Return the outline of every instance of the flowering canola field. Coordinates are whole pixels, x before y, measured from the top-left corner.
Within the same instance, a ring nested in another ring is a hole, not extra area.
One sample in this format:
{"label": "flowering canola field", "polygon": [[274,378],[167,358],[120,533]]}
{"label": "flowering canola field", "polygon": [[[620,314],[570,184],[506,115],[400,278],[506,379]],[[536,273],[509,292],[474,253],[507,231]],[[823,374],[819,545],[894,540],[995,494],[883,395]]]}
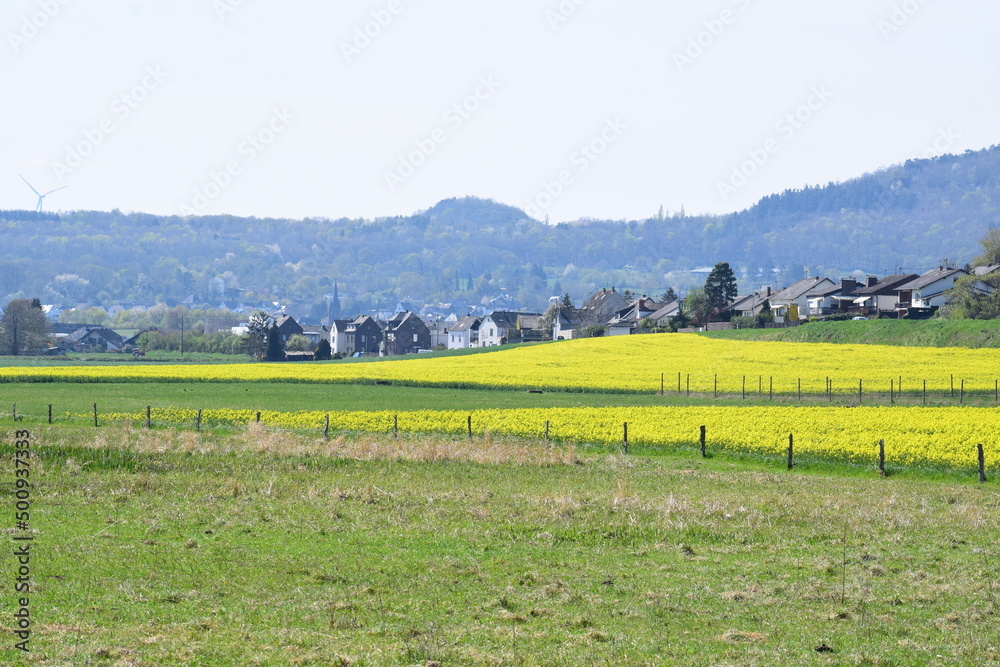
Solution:
{"label": "flowering canola field", "polygon": [[[1000,408],[861,407],[851,408],[769,406],[765,407],[712,407],[570,408],[463,411],[359,412],[329,412],[331,431],[390,433],[397,422],[401,432],[465,435],[468,428],[468,416],[472,416],[474,434],[493,433],[529,438],[542,438],[548,420],[552,439],[606,445],[621,444],[624,423],[628,423],[630,444],[638,450],[647,446],[694,449],[698,444],[699,426],[706,425],[709,448],[781,456],[787,449],[789,432],[795,435],[795,452],[828,459],[867,465],[874,463],[878,439],[886,439],[887,464],[910,467],[976,468],[976,444],[983,443],[989,460],[1000,450]],[[261,412],[264,425],[300,430],[322,430],[327,412]],[[256,421],[255,410],[203,410],[202,426],[236,426]],[[193,426],[197,411],[180,409],[152,410],[153,424]],[[102,414],[104,422],[145,420],[145,413]]]}
{"label": "flowering canola field", "polygon": [[677,391],[680,376],[682,389],[698,393],[719,392],[737,394],[743,390],[795,394],[800,386],[804,393],[825,394],[828,377],[834,393],[856,393],[860,379],[866,391],[888,392],[890,383],[902,381],[906,393],[921,391],[926,380],[928,392],[944,392],[963,379],[970,391],[992,392],[1000,375],[1000,351],[988,349],[937,348],[718,340],[692,335],[665,334],[576,340],[455,357],[394,359],[369,363],[264,364],[254,363],[223,365],[133,365],[90,367],[11,367],[0,369],[0,382],[140,382],[282,382],[345,383],[381,380],[410,385],[510,389],[540,388],[553,390],[651,393],[659,391],[663,379],[666,391]]}

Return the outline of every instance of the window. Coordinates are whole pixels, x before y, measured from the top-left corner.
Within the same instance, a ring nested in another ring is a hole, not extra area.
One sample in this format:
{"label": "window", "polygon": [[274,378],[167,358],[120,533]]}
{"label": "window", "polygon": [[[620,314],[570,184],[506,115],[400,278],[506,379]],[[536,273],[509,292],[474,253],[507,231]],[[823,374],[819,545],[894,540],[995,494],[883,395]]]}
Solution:
{"label": "window", "polygon": [[418,342],[418,334],[414,333],[413,336],[413,342],[416,343]]}

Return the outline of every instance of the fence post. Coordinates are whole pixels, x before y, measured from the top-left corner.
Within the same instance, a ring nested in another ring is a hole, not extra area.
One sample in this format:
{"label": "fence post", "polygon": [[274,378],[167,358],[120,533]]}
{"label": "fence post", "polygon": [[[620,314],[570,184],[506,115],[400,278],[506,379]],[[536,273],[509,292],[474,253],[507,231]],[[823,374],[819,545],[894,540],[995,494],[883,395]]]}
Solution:
{"label": "fence post", "polygon": [[790,471],[794,467],[793,452],[794,442],[794,438],[793,434],[789,434],[788,457],[787,467]]}
{"label": "fence post", "polygon": [[398,438],[398,433],[399,429],[398,424],[398,414],[394,414],[394,428],[393,432],[394,434],[394,438]]}
{"label": "fence post", "polygon": [[924,405],[926,405],[927,393],[927,382],[925,378],[923,381],[923,386],[922,401]]}
{"label": "fence post", "polygon": [[196,422],[196,430],[200,432],[201,428],[202,420],[202,409],[198,409],[197,413]]}
{"label": "fence post", "polygon": [[623,441],[624,453],[628,454],[629,443],[628,440],[628,424],[626,421],[623,425]]}
{"label": "fence post", "polygon": [[741,398],[745,400],[746,396],[746,375],[743,375],[742,384],[742,389]]}
{"label": "fence post", "polygon": [[878,467],[882,475],[885,476],[885,442],[883,438],[879,442],[879,463]]}
{"label": "fence post", "polygon": [[862,402],[863,398],[863,380],[859,378],[859,387],[858,392],[859,406]]}
{"label": "fence post", "polygon": [[147,405],[146,412],[146,418],[145,427],[148,429],[152,428],[151,427],[151,406]]}
{"label": "fence post", "polygon": [[769,379],[769,393],[770,399],[772,402],[774,398],[773,385],[773,377],[772,375]]}
{"label": "fence post", "polygon": [[714,383],[713,396],[714,398],[718,398],[718,377],[716,373],[714,376]]}
{"label": "fence post", "polygon": [[468,434],[468,438],[471,440],[473,436],[472,425],[472,417],[470,414],[467,419]]}
{"label": "fence post", "polygon": [[52,425],[52,404],[48,404],[48,423]]}
{"label": "fence post", "polygon": [[950,383],[950,393],[952,400],[954,397],[954,376],[952,373],[950,377],[951,378]]}
{"label": "fence post", "polygon": [[703,458],[707,458],[706,443],[706,426],[702,425],[700,428],[700,445],[701,453]]}
{"label": "fence post", "polygon": [[986,481],[984,448],[982,444],[978,444],[977,447],[978,451],[978,455],[979,479],[980,483],[985,483]]}
{"label": "fence post", "polygon": [[661,386],[660,393],[661,397],[665,395],[665,373],[661,373]]}
{"label": "fence post", "polygon": [[94,424],[95,428],[98,427],[98,416],[97,405],[95,402],[93,405],[93,414]]}
{"label": "fence post", "polygon": [[678,371],[678,376],[677,391],[678,395],[680,395],[682,391],[682,373]]}
{"label": "fence post", "polygon": [[688,374],[686,380],[686,393],[687,397],[690,397],[690,374]]}
{"label": "fence post", "polygon": [[329,439],[329,432],[330,418],[329,414],[326,414],[324,424],[324,432],[323,430],[324,439]]}
{"label": "fence post", "polygon": [[545,424],[545,433],[544,438],[546,442],[548,442],[550,438],[550,421],[546,419]]}
{"label": "fence post", "polygon": [[802,397],[802,391],[801,384],[802,382],[800,377],[798,380],[798,399],[801,403]]}
{"label": "fence post", "polygon": [[960,404],[964,404],[965,384],[965,380],[963,379],[962,378],[961,383],[961,384]]}
{"label": "fence post", "polygon": [[256,414],[256,422],[259,423],[261,422],[261,411],[257,411]]}
{"label": "fence post", "polygon": [[12,413],[12,421],[16,422],[17,420],[16,403],[13,404]]}

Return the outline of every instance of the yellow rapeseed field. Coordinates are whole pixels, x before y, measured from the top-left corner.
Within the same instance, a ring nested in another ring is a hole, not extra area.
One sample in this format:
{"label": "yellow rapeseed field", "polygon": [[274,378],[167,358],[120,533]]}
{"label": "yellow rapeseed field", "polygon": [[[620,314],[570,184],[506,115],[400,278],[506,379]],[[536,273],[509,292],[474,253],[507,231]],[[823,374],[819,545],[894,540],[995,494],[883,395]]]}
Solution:
{"label": "yellow rapeseed field", "polygon": [[320,382],[339,383],[383,380],[412,385],[512,389],[539,388],[577,391],[658,392],[663,381],[666,391],[688,390],[699,394],[718,391],[737,395],[743,391],[783,394],[805,393],[824,394],[829,377],[834,393],[856,393],[861,380],[865,391],[888,392],[901,378],[904,392],[921,392],[925,381],[929,392],[948,391],[965,379],[969,391],[992,392],[1000,375],[1000,351],[987,349],[937,348],[716,340],[693,335],[665,334],[576,340],[456,357],[394,359],[370,363],[179,365],[133,365],[90,367],[15,367],[0,369],[0,381],[64,381],[95,382],[164,381],[197,382]]}
{"label": "yellow rapeseed field", "polygon": [[[331,431],[390,432],[397,426],[401,432],[465,435],[471,415],[474,434],[494,433],[541,439],[548,421],[552,439],[606,445],[621,444],[624,424],[628,423],[630,443],[640,452],[643,446],[695,449],[701,425],[706,426],[709,448],[780,456],[787,450],[789,433],[795,434],[795,448],[799,453],[859,464],[874,464],[878,440],[885,439],[888,464],[899,466],[975,468],[977,461],[976,444],[983,443],[991,460],[1000,443],[1000,409],[984,408],[862,407],[855,408],[767,406],[763,407],[698,407],[519,409],[474,411],[346,412],[329,413]],[[262,424],[282,428],[318,431],[324,427],[326,412],[261,412]],[[202,426],[235,426],[256,421],[255,410],[203,410]],[[153,424],[193,427],[197,411],[180,409],[152,410]],[[101,415],[104,422],[144,420],[145,413]],[[89,415],[76,415],[81,421]]]}

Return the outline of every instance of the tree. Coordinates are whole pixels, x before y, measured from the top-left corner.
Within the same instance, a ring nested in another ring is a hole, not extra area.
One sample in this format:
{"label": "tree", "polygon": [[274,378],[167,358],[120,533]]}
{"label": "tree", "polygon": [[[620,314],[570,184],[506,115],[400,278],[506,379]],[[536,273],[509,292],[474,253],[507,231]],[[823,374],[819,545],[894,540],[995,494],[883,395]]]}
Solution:
{"label": "tree", "polygon": [[728,313],[730,305],[738,294],[737,282],[733,271],[728,262],[722,262],[716,264],[707,278],[704,290],[713,319],[722,317],[724,313]]}
{"label": "tree", "polygon": [[309,339],[305,336],[301,334],[297,334],[290,336],[284,347],[285,351],[310,352],[314,351],[314,347]]}
{"label": "tree", "polygon": [[567,292],[562,299],[561,307],[565,308],[575,308],[569,294]]}
{"label": "tree", "polygon": [[330,343],[326,338],[322,338],[317,346],[315,350],[314,357],[315,361],[323,361],[332,359],[332,349]]}
{"label": "tree", "polygon": [[679,297],[673,287],[671,285],[660,297],[660,302],[668,304],[676,302],[679,298]]}
{"label": "tree", "polygon": [[276,325],[272,324],[267,331],[266,344],[266,353],[265,360],[271,362],[285,360],[285,355],[284,346],[280,334]]}
{"label": "tree", "polygon": [[986,236],[982,239],[979,242],[983,249],[983,253],[974,259],[972,265],[974,267],[991,266],[1000,264],[1000,229],[988,229]]}
{"label": "tree", "polygon": [[250,317],[246,333],[244,336],[246,348],[249,355],[256,360],[260,360],[266,355],[267,351],[268,322],[269,318],[267,314],[262,311],[257,311]]}
{"label": "tree", "polygon": [[3,354],[16,355],[33,351],[38,351],[47,346],[48,339],[51,329],[48,319],[40,308],[32,305],[32,301],[27,299],[17,299],[8,303],[0,320],[0,350]]}
{"label": "tree", "polygon": [[701,326],[708,322],[711,314],[711,307],[705,290],[701,288],[694,288],[688,294],[684,301],[682,309],[683,314],[695,324]]}

